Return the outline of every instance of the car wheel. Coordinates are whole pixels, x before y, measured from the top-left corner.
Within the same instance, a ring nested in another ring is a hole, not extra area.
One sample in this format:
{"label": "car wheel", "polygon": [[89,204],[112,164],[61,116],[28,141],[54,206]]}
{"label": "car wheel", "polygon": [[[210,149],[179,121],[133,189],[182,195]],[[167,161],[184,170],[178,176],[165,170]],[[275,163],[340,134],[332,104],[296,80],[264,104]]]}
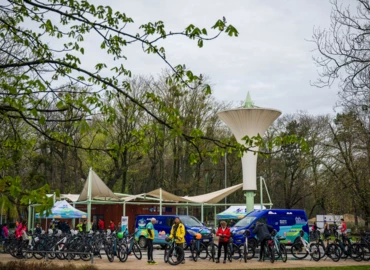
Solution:
{"label": "car wheel", "polygon": [[139,239],[138,243],[140,248],[146,248],[147,246],[147,239],[143,236],[142,235]]}

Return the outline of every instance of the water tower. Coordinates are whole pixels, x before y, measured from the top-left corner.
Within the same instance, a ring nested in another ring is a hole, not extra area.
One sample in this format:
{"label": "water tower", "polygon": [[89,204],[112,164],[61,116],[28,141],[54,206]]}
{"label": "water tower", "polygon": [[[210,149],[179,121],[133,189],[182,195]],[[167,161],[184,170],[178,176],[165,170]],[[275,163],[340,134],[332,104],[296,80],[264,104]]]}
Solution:
{"label": "water tower", "polygon": [[[281,111],[268,108],[261,108],[254,105],[248,92],[247,98],[244,106],[240,108],[237,108],[224,111],[218,113],[219,118],[224,121],[231,130],[239,144],[244,144],[245,142],[241,139],[246,136],[252,137],[260,134],[262,137],[266,131],[273,122],[281,115]],[[248,150],[242,157],[243,185],[243,190],[245,191],[247,212],[248,213],[254,210],[254,200],[255,192],[257,189],[257,177],[256,172],[258,155]],[[254,147],[253,150],[258,151],[259,147]]]}

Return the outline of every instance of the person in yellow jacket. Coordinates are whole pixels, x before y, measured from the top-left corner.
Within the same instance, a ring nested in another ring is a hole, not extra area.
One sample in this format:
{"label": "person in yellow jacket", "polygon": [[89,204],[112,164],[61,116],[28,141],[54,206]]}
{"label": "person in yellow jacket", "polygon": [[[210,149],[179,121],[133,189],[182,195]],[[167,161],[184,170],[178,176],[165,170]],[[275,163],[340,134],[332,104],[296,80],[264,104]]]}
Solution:
{"label": "person in yellow jacket", "polygon": [[[174,223],[171,229],[170,235],[169,238],[173,238],[175,237],[177,245],[183,248],[184,248],[185,238],[186,231],[184,226],[179,218],[180,217],[176,217],[174,221]],[[184,260],[182,262],[183,265],[185,262],[185,257]]]}

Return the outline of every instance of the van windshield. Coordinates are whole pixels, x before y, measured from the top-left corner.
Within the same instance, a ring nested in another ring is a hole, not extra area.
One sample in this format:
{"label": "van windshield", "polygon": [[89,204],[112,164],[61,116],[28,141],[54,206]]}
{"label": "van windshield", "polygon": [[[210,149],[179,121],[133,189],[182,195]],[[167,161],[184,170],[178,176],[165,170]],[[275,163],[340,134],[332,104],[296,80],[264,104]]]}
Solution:
{"label": "van windshield", "polygon": [[183,224],[188,227],[201,227],[203,226],[201,222],[196,218],[192,216],[181,216],[180,219]]}
{"label": "van windshield", "polygon": [[247,216],[235,224],[235,227],[246,227],[250,225],[257,217],[253,216]]}

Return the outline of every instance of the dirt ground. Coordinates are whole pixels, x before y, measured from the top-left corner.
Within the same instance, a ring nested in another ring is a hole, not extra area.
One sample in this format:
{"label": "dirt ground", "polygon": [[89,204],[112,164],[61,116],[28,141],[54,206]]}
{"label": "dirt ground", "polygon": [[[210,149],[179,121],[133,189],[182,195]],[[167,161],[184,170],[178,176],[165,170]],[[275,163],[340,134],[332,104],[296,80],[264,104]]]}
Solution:
{"label": "dirt ground", "polygon": [[[159,269],[177,269],[175,268],[184,269],[257,269],[272,268],[277,269],[281,268],[314,267],[340,266],[361,265],[368,265],[370,270],[370,262],[356,262],[352,260],[342,260],[336,263],[329,259],[316,262],[308,260],[294,260],[290,259],[285,263],[278,261],[272,264],[268,261],[261,263],[254,259],[246,263],[238,261],[228,262],[224,265],[222,262],[218,264],[205,260],[200,260],[196,262],[187,260],[186,263],[178,266],[174,266],[164,263],[163,259],[156,258],[158,265],[147,265],[145,256],[140,262],[131,255],[125,263],[119,262],[116,257],[114,262],[110,263],[106,258],[100,259],[99,258],[95,259],[94,264],[96,266],[101,270],[130,269],[136,270]],[[74,261],[69,262],[65,261],[53,260],[55,261],[48,261],[59,265],[66,264],[85,265],[90,264],[90,262]],[[0,254],[0,261],[4,263],[15,260],[13,257],[7,254]],[[36,261],[34,258],[28,261]]]}

